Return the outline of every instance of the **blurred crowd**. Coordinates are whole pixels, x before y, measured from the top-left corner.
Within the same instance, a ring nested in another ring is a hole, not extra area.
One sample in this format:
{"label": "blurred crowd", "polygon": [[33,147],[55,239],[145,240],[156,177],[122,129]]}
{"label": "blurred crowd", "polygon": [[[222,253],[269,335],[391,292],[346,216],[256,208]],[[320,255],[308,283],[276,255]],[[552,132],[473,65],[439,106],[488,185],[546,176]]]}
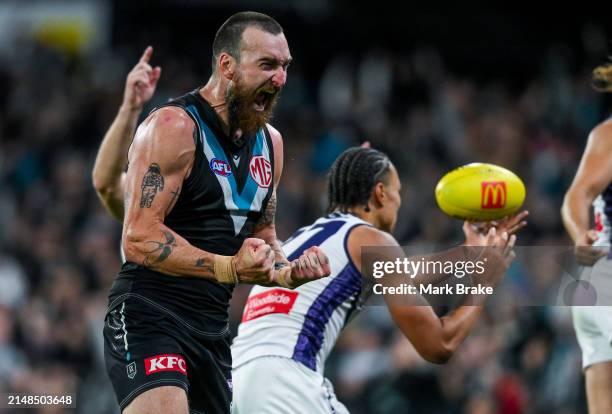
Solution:
{"label": "blurred crowd", "polygon": [[[338,153],[367,139],[374,147],[388,153],[400,172],[404,194],[396,236],[403,244],[446,245],[462,242],[461,223],[445,216],[436,208],[433,190],[438,179],[451,168],[473,161],[492,162],[513,170],[525,181],[528,191],[529,227],[519,236],[519,245],[568,245],[558,214],[562,197],[573,176],[589,130],[606,114],[605,100],[589,88],[590,65],[572,69],[558,50],[550,49],[528,79],[518,85],[504,81],[480,80],[450,72],[435,48],[416,48],[401,54],[373,46],[358,56],[338,53],[315,78],[304,70],[306,61],[293,64],[273,122],[285,138],[285,164],[279,199],[276,228],[283,239],[324,212],[326,172]],[[146,44],[89,55],[69,55],[38,42],[23,39],[0,63],[0,250],[0,392],[77,393],[77,413],[118,413],[104,367],[101,335],[107,292],[119,267],[120,226],[102,208],[92,188],[90,175],[96,150],[121,101],[124,78]],[[489,308],[475,330],[446,367],[426,363],[394,327],[384,306],[367,306],[345,331],[329,361],[328,372],[339,398],[354,414],[417,413],[464,414],[583,413],[585,408],[580,356],[567,307],[519,307],[510,305]],[[153,62],[163,68],[160,86],[150,107],[199,86],[210,73],[162,48],[155,51]],[[232,307],[233,329],[239,322],[248,287],[237,288]]]}

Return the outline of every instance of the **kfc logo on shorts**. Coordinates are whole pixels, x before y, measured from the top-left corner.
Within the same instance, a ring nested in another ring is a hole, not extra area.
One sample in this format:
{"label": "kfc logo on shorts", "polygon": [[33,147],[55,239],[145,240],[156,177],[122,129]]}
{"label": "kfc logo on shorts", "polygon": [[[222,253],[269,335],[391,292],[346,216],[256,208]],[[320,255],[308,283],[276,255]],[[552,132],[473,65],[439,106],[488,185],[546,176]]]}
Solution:
{"label": "kfc logo on shorts", "polygon": [[182,374],[187,375],[187,367],[184,358],[180,355],[164,354],[166,355],[158,355],[151,357],[145,359],[145,369],[146,375],[150,375],[159,372],[172,371],[181,372]]}
{"label": "kfc logo on shorts", "polygon": [[246,322],[272,313],[288,314],[292,308],[298,295],[298,292],[279,289],[274,289],[250,297],[245,305],[242,322]]}
{"label": "kfc logo on shorts", "polygon": [[272,170],[270,162],[263,156],[256,156],[252,158],[249,166],[250,174],[253,179],[258,185],[259,187],[268,188],[272,181]]}
{"label": "kfc logo on shorts", "polygon": [[229,163],[226,161],[221,159],[215,158],[213,158],[210,162],[209,166],[212,171],[216,174],[221,176],[226,177],[232,174],[231,168]]}

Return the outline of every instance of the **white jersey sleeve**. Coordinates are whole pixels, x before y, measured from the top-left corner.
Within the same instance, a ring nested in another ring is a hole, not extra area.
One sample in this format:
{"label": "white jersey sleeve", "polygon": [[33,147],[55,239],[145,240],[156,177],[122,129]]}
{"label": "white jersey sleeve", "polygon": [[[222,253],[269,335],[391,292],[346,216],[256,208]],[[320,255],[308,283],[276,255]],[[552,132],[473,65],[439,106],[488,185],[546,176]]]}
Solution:
{"label": "white jersey sleeve", "polygon": [[235,368],[259,356],[280,356],[293,359],[316,371],[322,372],[324,362],[334,345],[342,329],[353,312],[358,309],[362,286],[362,276],[351,260],[346,247],[348,236],[351,230],[357,226],[370,224],[352,215],[333,213],[316,221],[310,226],[300,229],[283,245],[283,249],[289,260],[293,260],[299,257],[303,251],[312,246],[319,246],[330,260],[331,275],[326,278],[307,283],[294,290],[275,287],[270,288],[258,286],[253,287],[245,306],[242,320],[232,346],[233,367]]}

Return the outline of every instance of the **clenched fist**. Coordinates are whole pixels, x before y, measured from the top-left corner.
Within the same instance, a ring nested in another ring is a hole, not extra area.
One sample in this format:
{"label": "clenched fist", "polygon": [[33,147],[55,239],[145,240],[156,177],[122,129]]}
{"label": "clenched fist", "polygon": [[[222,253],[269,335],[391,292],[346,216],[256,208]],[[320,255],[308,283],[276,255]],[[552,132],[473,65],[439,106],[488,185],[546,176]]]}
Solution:
{"label": "clenched fist", "polygon": [[272,280],[272,271],[274,264],[274,260],[275,254],[271,247],[263,240],[255,238],[246,238],[238,252],[233,258],[233,263],[239,282],[250,284],[269,284]]}
{"label": "clenched fist", "polygon": [[329,276],[331,272],[330,267],[329,260],[323,251],[318,246],[313,246],[304,251],[300,257],[292,262],[290,266],[283,267],[273,272],[273,278],[276,283],[281,286],[291,288],[295,288],[305,283],[325,277]]}

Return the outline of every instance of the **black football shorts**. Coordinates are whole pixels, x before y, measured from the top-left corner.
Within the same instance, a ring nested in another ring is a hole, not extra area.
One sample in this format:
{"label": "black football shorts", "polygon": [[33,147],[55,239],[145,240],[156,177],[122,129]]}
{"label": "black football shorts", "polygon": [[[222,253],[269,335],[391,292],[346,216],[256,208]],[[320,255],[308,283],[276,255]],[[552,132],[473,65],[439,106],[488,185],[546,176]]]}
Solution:
{"label": "black football shorts", "polygon": [[111,304],[105,318],[105,323],[103,333],[106,368],[122,411],[138,396],[148,390],[162,386],[176,386],[184,389],[187,394],[191,413],[229,413],[232,396],[231,371],[231,357],[229,332],[209,333],[193,330],[178,316],[145,297],[130,294],[114,300]]}

